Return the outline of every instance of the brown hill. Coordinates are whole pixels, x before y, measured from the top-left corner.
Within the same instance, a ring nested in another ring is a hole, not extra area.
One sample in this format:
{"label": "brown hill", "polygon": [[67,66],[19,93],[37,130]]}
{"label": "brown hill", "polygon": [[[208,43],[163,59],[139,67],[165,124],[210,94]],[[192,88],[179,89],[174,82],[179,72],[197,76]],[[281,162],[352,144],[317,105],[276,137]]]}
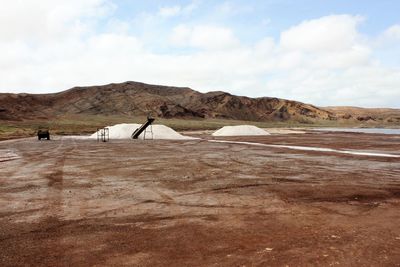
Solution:
{"label": "brown hill", "polygon": [[333,113],[334,113],[339,120],[352,120],[366,123],[370,123],[374,124],[378,123],[389,124],[393,124],[398,125],[400,122],[400,109],[378,108],[365,108],[346,106],[341,106],[339,107],[325,107],[324,109]]}
{"label": "brown hill", "polygon": [[268,97],[254,98],[233,95],[223,92],[200,93],[189,88],[184,88],[153,85],[135,82],[127,82],[118,84],[111,84],[102,86],[76,87],[62,92],[51,94],[0,94],[0,120],[7,121],[15,121],[53,118],[64,115],[84,114],[91,115],[115,115],[142,116],[151,113],[155,116],[166,118],[219,118],[252,121],[294,121],[301,122],[332,121],[367,124],[400,124],[400,109],[373,109],[353,107],[329,107],[321,108],[300,102]]}
{"label": "brown hill", "polygon": [[77,114],[100,115],[125,115],[138,116],[146,115],[150,112],[155,116],[167,118],[220,118],[253,121],[285,121],[290,120],[304,122],[309,122],[317,120],[336,120],[337,116],[333,112],[299,102],[275,98],[264,97],[260,98],[252,98],[232,95],[224,92],[217,92],[201,93],[188,88],[183,88],[152,85],[135,82],[126,82],[118,84],[111,84],[102,86],[76,87],[62,92],[51,94],[0,94],[0,120],[6,120],[10,121],[53,118],[62,115]]}

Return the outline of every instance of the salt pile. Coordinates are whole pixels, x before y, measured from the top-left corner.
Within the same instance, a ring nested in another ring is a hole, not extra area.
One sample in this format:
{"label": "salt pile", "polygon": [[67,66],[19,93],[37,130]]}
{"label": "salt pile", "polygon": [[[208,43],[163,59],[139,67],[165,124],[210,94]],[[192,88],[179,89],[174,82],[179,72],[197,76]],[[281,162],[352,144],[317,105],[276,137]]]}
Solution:
{"label": "salt pile", "polygon": [[252,125],[240,125],[236,126],[225,126],[222,128],[216,131],[211,135],[215,136],[244,136],[265,135],[269,135],[269,133],[264,130]]}
{"label": "salt pile", "polygon": [[[147,139],[155,139],[176,140],[183,140],[194,139],[194,138],[182,135],[175,131],[171,128],[164,125],[150,125],[145,131],[140,134],[139,139],[144,139],[145,134]],[[132,139],[132,135],[135,130],[141,126],[141,124],[117,124],[117,125],[105,127],[109,129],[109,139]],[[96,139],[98,133],[96,132],[89,137],[95,139]]]}

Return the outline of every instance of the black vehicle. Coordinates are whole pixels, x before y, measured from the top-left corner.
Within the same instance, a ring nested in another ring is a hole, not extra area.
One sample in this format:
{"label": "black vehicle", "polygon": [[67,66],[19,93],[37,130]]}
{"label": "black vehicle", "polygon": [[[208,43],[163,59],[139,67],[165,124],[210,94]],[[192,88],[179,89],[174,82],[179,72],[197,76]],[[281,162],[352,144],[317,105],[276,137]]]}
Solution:
{"label": "black vehicle", "polygon": [[50,135],[49,130],[45,129],[39,129],[37,134],[38,138],[38,140],[41,140],[43,138],[49,140],[50,140]]}
{"label": "black vehicle", "polygon": [[134,139],[138,139],[139,135],[144,131],[145,131],[147,127],[151,125],[154,121],[155,119],[150,115],[148,115],[147,118],[147,122],[145,122],[142,126],[138,128],[133,132],[131,136],[133,140]]}

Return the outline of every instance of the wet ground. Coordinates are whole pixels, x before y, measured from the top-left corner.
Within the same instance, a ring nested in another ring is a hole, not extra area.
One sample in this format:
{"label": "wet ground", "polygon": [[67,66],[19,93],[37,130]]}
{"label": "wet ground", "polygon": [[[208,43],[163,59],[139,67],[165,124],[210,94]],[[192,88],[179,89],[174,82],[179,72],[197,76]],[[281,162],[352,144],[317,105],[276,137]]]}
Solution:
{"label": "wet ground", "polygon": [[[212,143],[205,140],[179,141],[114,141],[103,143],[87,140],[59,139],[39,142],[33,139],[13,140],[0,143],[0,266],[400,266],[400,158],[350,155],[318,151],[306,151],[228,143]],[[400,155],[400,136],[344,133],[308,133],[256,137],[218,138],[224,140],[358,150]]]}

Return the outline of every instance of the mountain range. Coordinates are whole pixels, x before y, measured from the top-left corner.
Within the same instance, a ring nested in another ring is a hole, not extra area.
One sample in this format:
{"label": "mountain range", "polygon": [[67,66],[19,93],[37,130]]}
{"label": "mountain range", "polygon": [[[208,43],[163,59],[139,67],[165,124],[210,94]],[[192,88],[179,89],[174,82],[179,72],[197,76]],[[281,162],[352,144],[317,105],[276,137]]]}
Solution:
{"label": "mountain range", "polygon": [[252,98],[243,96],[238,96],[220,91],[201,93],[186,87],[176,87],[153,85],[131,81],[122,83],[116,83],[100,86],[76,87],[58,93],[44,94],[22,94],[0,93],[0,120],[9,121],[16,121],[42,119],[52,119],[58,116],[79,114],[84,115],[117,115],[140,116],[151,114],[156,117],[166,118],[199,119],[217,118],[250,121],[292,121],[310,123],[317,121],[349,121],[366,123],[370,122],[395,124],[400,122],[400,109],[368,109],[352,107],[320,107],[295,101],[269,97]]}

